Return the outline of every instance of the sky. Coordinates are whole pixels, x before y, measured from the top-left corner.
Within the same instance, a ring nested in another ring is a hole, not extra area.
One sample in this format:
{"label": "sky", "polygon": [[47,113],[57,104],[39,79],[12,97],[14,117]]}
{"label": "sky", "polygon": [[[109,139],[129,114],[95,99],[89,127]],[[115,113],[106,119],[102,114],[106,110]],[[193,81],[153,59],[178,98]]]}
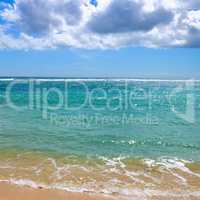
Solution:
{"label": "sky", "polygon": [[200,0],[14,0],[0,0],[0,76],[28,76],[73,77],[112,77],[179,78],[200,78]]}

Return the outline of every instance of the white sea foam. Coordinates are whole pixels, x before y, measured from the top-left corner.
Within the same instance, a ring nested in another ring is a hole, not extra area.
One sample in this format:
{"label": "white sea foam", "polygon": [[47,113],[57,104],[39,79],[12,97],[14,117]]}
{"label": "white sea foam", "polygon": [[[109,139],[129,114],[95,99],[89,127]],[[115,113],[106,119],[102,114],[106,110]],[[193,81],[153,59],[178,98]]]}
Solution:
{"label": "white sea foam", "polygon": [[111,166],[116,167],[118,166],[122,168],[125,168],[125,164],[121,161],[127,158],[125,156],[121,156],[114,158],[111,159],[103,156],[100,156],[99,159],[103,160],[107,166]]}
{"label": "white sea foam", "polygon": [[26,186],[36,189],[42,187],[40,188],[44,188],[48,189],[49,187],[44,184],[40,183],[37,183],[31,180],[25,179],[10,179],[8,180],[0,180],[0,182],[12,184],[22,186]]}
{"label": "white sea foam", "polygon": [[171,198],[188,198],[193,197],[200,198],[200,190],[192,191],[182,191],[177,192],[168,190],[164,191],[162,190],[150,189],[146,188],[146,189],[133,188],[119,187],[109,183],[104,187],[100,189],[96,189],[94,185],[90,185],[81,187],[77,187],[69,184],[63,183],[55,183],[51,185],[46,185],[41,183],[37,183],[31,180],[25,179],[11,179],[9,180],[0,180],[0,182],[2,182],[16,185],[24,187],[24,186],[29,187],[36,189],[40,188],[49,189],[55,189],[62,190],[70,192],[81,192],[79,193],[85,192],[99,194],[106,195],[111,196],[109,195],[117,194],[120,198],[121,199],[125,199],[130,200],[130,198],[133,200],[147,200],[151,197],[155,196]]}
{"label": "white sea foam", "polygon": [[200,80],[184,80],[178,79],[174,80],[170,79],[126,79],[120,78],[122,79],[111,78],[105,79],[107,78],[101,78],[97,79],[93,78],[83,79],[85,78],[81,79],[82,78],[78,79],[50,79],[46,78],[48,79],[32,79],[34,80],[44,82],[48,82],[49,80],[49,82],[53,81],[58,82],[106,82],[104,81],[109,82],[124,82],[122,81],[131,82],[200,82]]}
{"label": "white sea foam", "polygon": [[13,81],[15,79],[13,78],[0,78],[0,81],[3,81],[1,82],[6,81]]}
{"label": "white sea foam", "polygon": [[187,182],[186,178],[185,178],[179,174],[174,172],[173,169],[177,169],[183,172],[192,176],[194,176],[200,178],[200,174],[194,172],[189,169],[186,165],[192,162],[184,160],[183,159],[171,158],[161,158],[158,160],[144,159],[144,162],[150,167],[159,166],[164,167],[164,170],[168,170],[172,175],[180,180],[183,184],[187,184]]}
{"label": "white sea foam", "polygon": [[190,163],[192,162],[190,161],[189,161],[181,159],[175,158],[170,158],[162,157],[156,160],[150,159],[145,159],[143,160],[149,167],[159,165],[165,166],[167,168],[182,168],[184,167],[185,169],[185,164]]}
{"label": "white sea foam", "polygon": [[116,144],[125,144],[132,145],[136,144],[136,141],[132,139],[130,140],[114,140],[108,141],[110,140],[107,141],[103,140],[102,143],[111,143],[109,142]]}
{"label": "white sea foam", "polygon": [[[121,156],[114,158],[99,157],[104,161],[105,166],[107,166],[103,172],[101,173],[107,176],[110,172],[129,177],[132,183],[139,184],[143,184],[146,186],[144,190],[138,188],[117,178],[117,175],[114,179],[113,174],[107,181],[103,182],[97,182],[95,179],[84,183],[80,186],[76,185],[76,184],[69,181],[63,183],[59,178],[60,176],[69,172],[70,174],[70,168],[71,166],[75,167],[77,165],[63,165],[50,158],[47,159],[34,169],[40,171],[45,165],[47,161],[55,168],[55,172],[53,175],[54,181],[49,185],[42,183],[37,183],[31,180],[25,179],[16,179],[12,178],[8,180],[0,180],[0,182],[4,182],[21,186],[26,186],[34,188],[56,189],[63,190],[71,192],[82,192],[97,193],[101,194],[110,195],[116,194],[122,199],[127,199],[146,200],[153,196],[158,196],[170,198],[186,198],[195,197],[200,198],[200,191],[196,190],[195,191],[191,190],[185,191],[183,190],[179,192],[168,190],[163,191],[150,189],[153,188],[148,185],[141,177],[145,177],[149,179],[152,186],[155,188],[159,181],[156,177],[151,176],[151,174],[147,174],[142,171],[131,171],[127,169],[124,160],[129,158]],[[182,160],[175,158],[161,158],[156,160],[150,159],[144,159],[144,163],[148,167],[161,166],[161,169],[171,173],[181,181],[180,183],[187,184],[187,180],[172,169],[177,169],[188,174],[194,175],[200,177],[200,175],[191,171],[186,165],[189,161]]]}
{"label": "white sea foam", "polygon": [[131,82],[200,82],[200,80],[194,79],[146,79],[122,78],[29,78],[25,79],[15,78],[1,78],[0,81],[11,81],[15,80],[19,81],[30,80],[41,82],[106,82],[124,82],[122,81]]}

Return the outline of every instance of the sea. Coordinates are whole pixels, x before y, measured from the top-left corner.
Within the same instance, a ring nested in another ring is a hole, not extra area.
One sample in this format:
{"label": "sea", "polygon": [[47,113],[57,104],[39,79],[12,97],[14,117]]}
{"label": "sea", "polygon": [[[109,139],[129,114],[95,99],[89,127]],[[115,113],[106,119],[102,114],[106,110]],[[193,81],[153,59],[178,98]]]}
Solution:
{"label": "sea", "polygon": [[200,80],[129,79],[95,78],[18,78],[9,77],[0,79],[0,182],[4,182],[36,188],[44,188],[57,189],[75,192],[83,192],[114,197],[118,199],[150,199],[156,197],[166,199],[200,199]]}

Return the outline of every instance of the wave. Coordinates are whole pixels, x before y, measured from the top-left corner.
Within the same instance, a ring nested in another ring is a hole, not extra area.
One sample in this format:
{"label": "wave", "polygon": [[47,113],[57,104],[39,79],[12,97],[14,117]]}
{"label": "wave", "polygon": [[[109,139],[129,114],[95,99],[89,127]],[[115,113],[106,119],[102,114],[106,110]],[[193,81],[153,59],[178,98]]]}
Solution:
{"label": "wave", "polygon": [[16,79],[12,78],[0,78],[0,81],[3,81],[1,82],[6,81],[6,82],[9,81],[14,81]]}
{"label": "wave", "polygon": [[15,80],[20,81],[29,80],[41,82],[121,82],[125,81],[130,82],[200,82],[200,80],[194,79],[139,79],[115,78],[23,78],[25,79],[17,78],[0,78],[0,81],[13,81]]}
{"label": "wave", "polygon": [[138,188],[130,189],[125,189],[115,188],[111,185],[105,189],[98,192],[94,189],[72,187],[62,184],[55,184],[50,186],[39,183],[26,179],[17,179],[19,180],[13,179],[9,179],[11,180],[0,180],[1,183],[5,183],[15,185],[17,185],[21,187],[30,187],[34,189],[47,189],[52,190],[50,189],[56,190],[62,190],[68,192],[73,192],[80,193],[84,192],[92,194],[99,194],[112,197],[115,193],[115,198],[117,193],[121,194],[119,195],[120,199],[128,200],[132,199],[139,200],[147,200],[153,197],[153,198],[157,197],[170,199],[171,198],[188,198],[186,199],[193,198],[199,198],[200,196],[200,190],[192,191],[176,191],[178,192],[167,190],[165,191],[157,189],[150,189],[146,188],[142,189]]}
{"label": "wave", "polygon": [[[4,182],[17,185],[30,187],[34,188],[55,189],[63,190],[71,192],[85,192],[98,194],[113,195],[129,199],[133,197],[137,199],[148,199],[148,197],[158,196],[165,197],[186,197],[200,197],[200,166],[197,162],[197,166],[194,171],[190,166],[196,164],[195,162],[176,158],[164,157],[158,159],[136,158],[131,158],[127,156],[120,156],[111,158],[104,156],[98,156],[95,158],[88,158],[71,157],[58,159],[58,158],[49,157],[41,158],[38,154],[34,159],[32,154],[20,154],[14,159],[6,158],[7,164],[4,160],[0,162],[1,178],[0,182]],[[3,176],[6,171],[8,176]],[[46,176],[47,179],[42,179],[40,178]],[[46,169],[48,169],[48,174],[46,173]],[[191,185],[192,182],[195,185]],[[185,190],[187,187],[187,193]]]}
{"label": "wave", "polygon": [[58,82],[121,82],[125,81],[130,82],[200,82],[200,80],[178,80],[162,79],[115,79],[111,78],[105,79],[94,79],[90,78],[92,79],[35,79],[33,80],[44,82],[52,81],[53,83],[53,81]]}
{"label": "wave", "polygon": [[186,166],[192,164],[193,162],[194,164],[194,162],[186,160],[175,158],[166,158],[164,157],[157,160],[145,159],[144,158],[144,163],[145,163],[150,167],[156,167],[154,166],[164,167],[166,169],[177,169],[190,175],[196,176],[196,177],[200,178],[200,174],[198,173],[193,172]]}

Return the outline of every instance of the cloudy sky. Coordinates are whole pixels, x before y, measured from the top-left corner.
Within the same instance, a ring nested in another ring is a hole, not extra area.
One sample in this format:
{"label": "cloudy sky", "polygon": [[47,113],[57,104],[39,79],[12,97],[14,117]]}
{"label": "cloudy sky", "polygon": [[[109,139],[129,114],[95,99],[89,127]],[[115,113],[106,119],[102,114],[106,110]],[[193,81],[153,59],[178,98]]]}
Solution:
{"label": "cloudy sky", "polygon": [[30,76],[111,76],[137,77],[140,76],[151,77],[155,76],[170,77],[200,77],[200,0],[14,0],[0,0],[0,76],[21,76],[25,75]]}

